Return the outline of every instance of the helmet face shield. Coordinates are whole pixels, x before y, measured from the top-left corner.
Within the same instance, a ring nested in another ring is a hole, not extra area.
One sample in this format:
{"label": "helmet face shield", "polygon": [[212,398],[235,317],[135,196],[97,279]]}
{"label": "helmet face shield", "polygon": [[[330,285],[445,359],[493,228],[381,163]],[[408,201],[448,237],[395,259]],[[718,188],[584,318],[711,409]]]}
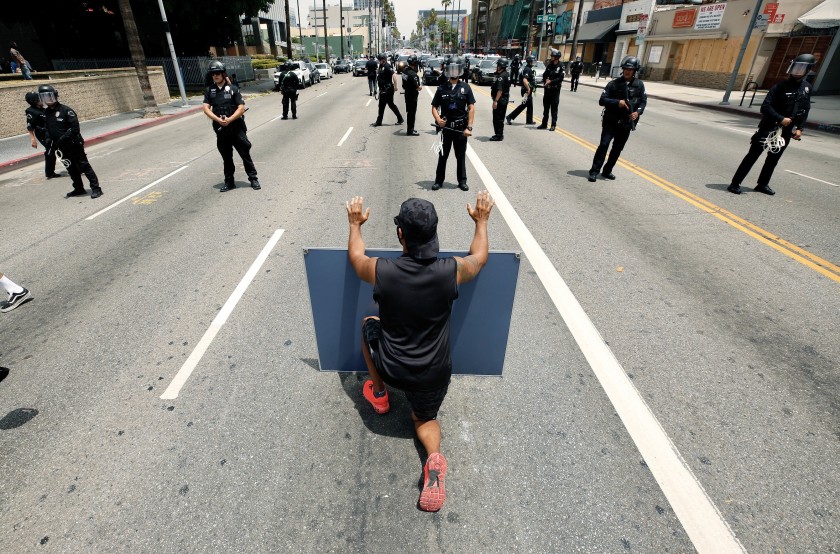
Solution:
{"label": "helmet face shield", "polygon": [[57,95],[53,92],[39,92],[38,95],[41,103],[45,105],[51,105],[57,103]]}
{"label": "helmet face shield", "polygon": [[798,78],[806,76],[813,64],[806,62],[797,61],[793,60],[795,61],[791,61],[786,73],[791,76]]}
{"label": "helmet face shield", "polygon": [[458,61],[453,60],[448,63],[445,68],[445,72],[447,77],[451,79],[459,78],[463,73],[463,65]]}

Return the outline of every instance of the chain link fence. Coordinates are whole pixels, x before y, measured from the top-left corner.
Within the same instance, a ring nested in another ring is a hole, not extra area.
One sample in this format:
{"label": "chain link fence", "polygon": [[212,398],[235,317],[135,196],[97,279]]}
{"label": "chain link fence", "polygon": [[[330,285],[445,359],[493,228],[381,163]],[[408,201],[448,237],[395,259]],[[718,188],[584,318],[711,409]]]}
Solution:
{"label": "chain link fence", "polygon": [[[206,70],[211,60],[218,60],[225,64],[228,75],[236,74],[236,78],[240,82],[254,81],[255,76],[250,57],[221,57],[217,58],[201,57],[179,57],[178,62],[186,88],[201,88],[205,86]],[[52,59],[52,64],[56,71],[133,67],[133,65],[130,58],[120,58],[92,59]],[[176,74],[171,57],[146,58],[147,66],[163,66],[167,86],[175,90],[178,86]]]}

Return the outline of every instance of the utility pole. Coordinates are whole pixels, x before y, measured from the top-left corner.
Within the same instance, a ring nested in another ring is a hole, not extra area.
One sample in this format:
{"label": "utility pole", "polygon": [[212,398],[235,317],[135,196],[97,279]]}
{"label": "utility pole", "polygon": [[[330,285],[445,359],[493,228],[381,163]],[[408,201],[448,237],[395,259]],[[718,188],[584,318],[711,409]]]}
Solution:
{"label": "utility pole", "polygon": [[188,106],[188,101],[186,96],[184,84],[173,43],[170,30],[163,3],[163,0],[158,0],[159,6],[164,27],[176,77],[183,104],[182,103],[183,108]]}
{"label": "utility pole", "polygon": [[341,59],[343,60],[345,55],[344,48],[344,24],[343,5],[342,0],[339,0],[340,16],[339,18],[340,22],[340,39],[341,43],[340,50]]}
{"label": "utility pole", "polygon": [[745,53],[746,48],[749,42],[752,30],[755,25],[763,0],[757,0],[749,25],[744,36],[738,57],[736,61],[725,93],[720,105],[729,105],[729,98],[732,90],[742,61]]}
{"label": "utility pole", "polygon": [[285,23],[286,31],[287,53],[287,57],[290,61],[292,58],[292,45],[291,38],[290,19],[290,15],[289,0],[285,0],[285,16],[286,20]]}
{"label": "utility pole", "polygon": [[368,26],[368,57],[370,58],[371,54],[372,42],[372,22],[373,24],[372,15],[372,0],[368,0],[368,7],[369,11]]}
{"label": "utility pole", "polygon": [[322,14],[323,18],[324,34],[325,56],[325,62],[329,64],[329,49],[328,42],[327,25],[326,8],[325,1],[327,0],[322,0],[323,11]]}
{"label": "utility pole", "polygon": [[542,12],[544,21],[542,26],[540,27],[540,31],[539,44],[537,54],[539,58],[541,52],[542,46],[543,36],[545,33],[545,29],[547,25],[547,22],[545,22],[545,18],[547,11],[547,0],[544,0],[544,4]]}
{"label": "utility pole", "polygon": [[[532,38],[531,34],[534,20],[534,13],[536,2],[535,0],[531,0],[531,4],[529,13],[528,26],[528,32],[526,42],[526,50],[525,54],[530,56],[530,50],[532,42]],[[583,0],[580,0],[582,5]]]}
{"label": "utility pole", "polygon": [[[582,16],[584,0],[579,0],[578,9],[576,16],[576,19],[574,31],[574,37],[572,47],[572,49],[569,60],[575,59],[577,54],[576,49],[577,48],[578,34]],[[568,63],[567,65],[567,71],[568,69]],[[650,25],[650,18],[649,23]]]}
{"label": "utility pole", "polygon": [[299,0],[296,0],[297,4],[297,20],[299,31],[299,37],[300,47],[302,50],[303,46],[302,35],[301,20],[301,16]]}

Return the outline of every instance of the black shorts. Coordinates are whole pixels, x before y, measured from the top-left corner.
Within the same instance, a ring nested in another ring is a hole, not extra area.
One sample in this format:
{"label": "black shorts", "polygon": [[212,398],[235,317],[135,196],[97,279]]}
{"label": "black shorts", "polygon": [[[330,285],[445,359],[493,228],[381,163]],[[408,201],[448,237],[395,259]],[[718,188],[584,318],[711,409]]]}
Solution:
{"label": "black shorts", "polygon": [[[448,391],[448,383],[442,387],[429,391],[410,391],[402,389],[405,394],[414,415],[419,420],[426,421],[436,419],[441,405]],[[381,334],[381,322],[377,319],[367,319],[363,325],[363,339],[368,348],[375,367],[383,381],[395,388],[399,388],[388,382],[388,377],[381,371],[377,353],[377,349]]]}

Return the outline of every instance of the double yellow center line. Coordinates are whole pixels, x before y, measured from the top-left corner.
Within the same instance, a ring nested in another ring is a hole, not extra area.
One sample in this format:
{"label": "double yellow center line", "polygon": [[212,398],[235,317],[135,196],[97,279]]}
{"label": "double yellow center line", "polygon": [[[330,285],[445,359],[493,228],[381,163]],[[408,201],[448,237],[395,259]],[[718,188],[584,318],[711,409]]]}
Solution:
{"label": "double yellow center line", "polygon": [[[794,260],[807,266],[835,282],[840,283],[840,267],[792,243],[738,216],[707,200],[688,191],[665,179],[623,158],[619,158],[619,165],[629,170],[649,182],[655,185],[739,230],[759,241],[773,248]],[[558,127],[554,132],[559,134],[593,152],[597,149],[597,145]],[[490,97],[485,91],[474,88],[477,92]],[[541,122],[541,118],[534,118]]]}

